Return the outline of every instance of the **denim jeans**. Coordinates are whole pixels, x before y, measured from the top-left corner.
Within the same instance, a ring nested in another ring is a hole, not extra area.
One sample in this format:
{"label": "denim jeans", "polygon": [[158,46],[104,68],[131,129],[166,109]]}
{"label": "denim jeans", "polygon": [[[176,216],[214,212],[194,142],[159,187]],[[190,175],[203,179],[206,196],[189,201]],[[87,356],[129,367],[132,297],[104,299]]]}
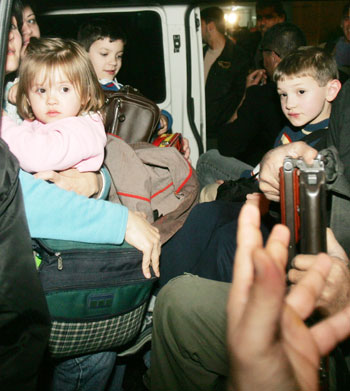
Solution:
{"label": "denim jeans", "polygon": [[202,188],[206,185],[216,182],[216,180],[235,180],[240,178],[243,172],[247,170],[251,171],[253,167],[233,157],[226,157],[221,155],[217,149],[211,149],[205,153],[200,156],[196,168],[197,174],[199,182]]}
{"label": "denim jeans", "polygon": [[54,369],[52,385],[51,391],[105,391],[108,383],[109,382],[113,384],[113,390],[117,391],[122,389],[121,387],[124,374],[125,366],[115,366],[117,356],[115,352],[100,352],[63,361],[56,365]]}

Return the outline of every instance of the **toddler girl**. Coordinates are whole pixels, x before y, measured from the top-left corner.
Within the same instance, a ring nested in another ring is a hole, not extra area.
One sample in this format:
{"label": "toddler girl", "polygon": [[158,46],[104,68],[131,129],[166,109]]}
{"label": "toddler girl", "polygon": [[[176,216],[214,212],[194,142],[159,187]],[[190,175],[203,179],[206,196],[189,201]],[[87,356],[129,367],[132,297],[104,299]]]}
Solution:
{"label": "toddler girl", "polygon": [[102,91],[86,51],[77,42],[56,38],[38,39],[32,38],[20,67],[18,90],[16,99],[18,112],[24,119],[23,124],[17,125],[5,112],[2,118],[1,136],[7,143],[13,154],[18,158],[21,168],[29,172],[36,172],[46,170],[64,170],[70,168],[76,168],[80,171],[95,171],[99,169],[104,159],[104,147],[106,143],[106,137],[102,119],[98,111],[102,107],[104,100]]}

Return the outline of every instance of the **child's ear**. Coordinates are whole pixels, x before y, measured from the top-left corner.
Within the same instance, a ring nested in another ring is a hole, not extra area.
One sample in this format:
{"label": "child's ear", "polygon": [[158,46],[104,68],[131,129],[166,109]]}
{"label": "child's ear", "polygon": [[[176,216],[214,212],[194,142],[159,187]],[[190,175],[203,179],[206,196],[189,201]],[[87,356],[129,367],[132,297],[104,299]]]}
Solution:
{"label": "child's ear", "polygon": [[327,96],[326,98],[328,102],[332,102],[336,97],[338,93],[341,88],[341,84],[339,80],[338,79],[334,79],[330,81],[327,84],[328,91],[327,92]]}

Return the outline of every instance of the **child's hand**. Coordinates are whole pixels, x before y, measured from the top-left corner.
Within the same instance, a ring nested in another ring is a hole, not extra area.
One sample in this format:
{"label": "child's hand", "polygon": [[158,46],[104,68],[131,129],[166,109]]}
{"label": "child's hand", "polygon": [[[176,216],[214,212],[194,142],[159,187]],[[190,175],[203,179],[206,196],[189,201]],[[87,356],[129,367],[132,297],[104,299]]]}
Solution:
{"label": "child's hand", "polygon": [[160,122],[159,120],[160,127],[157,134],[158,134],[158,136],[164,133],[168,130],[168,119],[165,115],[161,114],[160,117]]}
{"label": "child's hand", "polygon": [[186,159],[191,163],[190,154],[190,149],[189,140],[187,138],[183,138],[183,154]]}
{"label": "child's hand", "polygon": [[8,101],[13,104],[16,105],[16,99],[18,87],[18,83],[15,83],[10,89],[8,95]]}

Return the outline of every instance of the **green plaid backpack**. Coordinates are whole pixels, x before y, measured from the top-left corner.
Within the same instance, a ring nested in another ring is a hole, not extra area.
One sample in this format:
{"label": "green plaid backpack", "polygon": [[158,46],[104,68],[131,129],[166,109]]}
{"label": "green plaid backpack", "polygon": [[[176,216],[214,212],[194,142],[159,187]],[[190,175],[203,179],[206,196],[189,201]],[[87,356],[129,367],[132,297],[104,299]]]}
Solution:
{"label": "green plaid backpack", "polygon": [[34,239],[33,244],[39,274],[46,298],[51,318],[51,331],[49,341],[49,351],[51,356],[55,358],[69,357],[130,346],[138,335],[150,296],[151,290],[156,278],[147,279],[143,276],[141,267],[142,259],[142,253],[135,248],[125,243],[119,246],[111,245],[90,244],[70,241]]}

